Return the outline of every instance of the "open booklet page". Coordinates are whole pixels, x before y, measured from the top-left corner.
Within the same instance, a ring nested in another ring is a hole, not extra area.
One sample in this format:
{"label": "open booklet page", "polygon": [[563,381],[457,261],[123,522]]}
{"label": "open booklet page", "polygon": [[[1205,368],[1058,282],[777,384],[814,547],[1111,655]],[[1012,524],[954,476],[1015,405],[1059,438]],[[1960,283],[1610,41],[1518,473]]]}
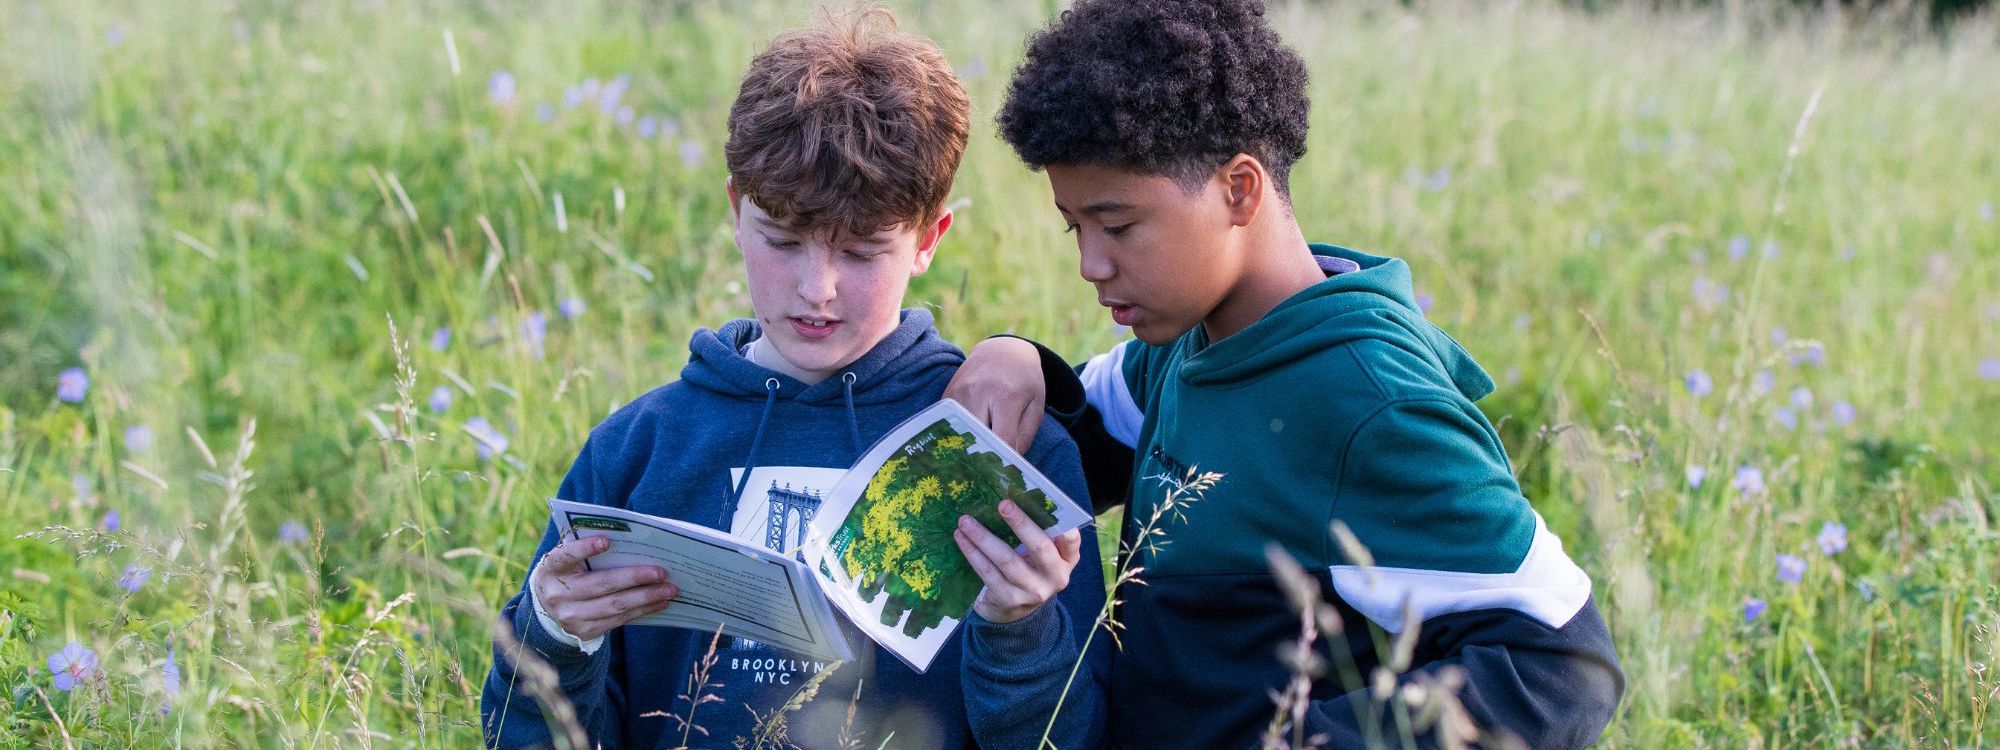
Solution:
{"label": "open booklet page", "polygon": [[1011,544],[1019,540],[997,512],[1001,500],[1012,500],[1052,536],[1087,523],[1091,516],[954,401],[946,399],[911,417],[876,443],[827,495],[815,516],[804,552],[810,571],[821,579],[825,596],[861,630],[920,673],[926,670],[984,586],[955,543],[953,533],[961,515],[970,515]]}
{"label": "open booklet page", "polygon": [[760,641],[801,654],[850,661],[851,652],[816,581],[800,562],[789,556],[742,543],[729,535],[696,525],[619,509],[550,498],[549,504],[558,533],[565,538],[603,536],[611,541],[609,549],[589,559],[592,570],[655,564],[666,569],[680,596],[663,611],[637,619],[633,624],[675,627],[712,632],[720,625],[726,634]]}

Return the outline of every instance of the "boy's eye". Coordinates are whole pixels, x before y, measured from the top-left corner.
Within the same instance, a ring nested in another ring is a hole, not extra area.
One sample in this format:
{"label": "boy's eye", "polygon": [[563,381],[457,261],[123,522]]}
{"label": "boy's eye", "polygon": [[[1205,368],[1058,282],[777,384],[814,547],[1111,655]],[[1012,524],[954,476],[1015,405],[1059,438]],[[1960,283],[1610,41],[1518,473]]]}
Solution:
{"label": "boy's eye", "polygon": [[771,237],[766,235],[767,244],[774,249],[795,249],[801,244],[795,240]]}
{"label": "boy's eye", "polygon": [[1114,227],[1106,226],[1103,230],[1105,234],[1113,236],[1119,236],[1124,234],[1132,225],[1128,224]]}
{"label": "boy's eye", "polygon": [[1080,228],[1078,224],[1074,223],[1069,223],[1064,227],[1064,232],[1067,233],[1079,231]]}
{"label": "boy's eye", "polygon": [[861,261],[872,261],[885,253],[878,251],[863,251],[851,250],[844,253],[850,258]]}

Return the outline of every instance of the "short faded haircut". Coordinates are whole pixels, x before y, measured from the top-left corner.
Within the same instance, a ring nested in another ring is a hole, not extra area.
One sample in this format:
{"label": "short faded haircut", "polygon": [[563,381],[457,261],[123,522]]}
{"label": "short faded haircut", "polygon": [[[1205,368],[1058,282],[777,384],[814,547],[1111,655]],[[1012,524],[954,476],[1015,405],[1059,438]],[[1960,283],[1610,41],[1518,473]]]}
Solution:
{"label": "short faded haircut", "polygon": [[738,197],[749,199],[780,222],[809,231],[835,230],[862,237],[899,225],[922,226],[941,215],[969,137],[969,100],[946,57],[931,41],[896,31],[894,16],[885,9],[868,8],[837,17],[831,14],[814,27],[783,34],[751,62],[729,115],[725,158]]}

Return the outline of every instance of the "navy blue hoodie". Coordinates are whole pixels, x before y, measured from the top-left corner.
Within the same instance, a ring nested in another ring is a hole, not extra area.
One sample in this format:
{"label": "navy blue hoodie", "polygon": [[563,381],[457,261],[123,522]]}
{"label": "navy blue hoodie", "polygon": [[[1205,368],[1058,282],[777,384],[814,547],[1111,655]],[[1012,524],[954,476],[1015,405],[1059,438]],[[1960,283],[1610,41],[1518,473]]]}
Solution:
{"label": "navy blue hoodie", "polygon": [[[939,399],[964,355],[938,335],[926,310],[905,310],[899,328],[840,374],[813,386],[755,364],[742,354],[760,330],[752,319],[696,332],[681,380],[661,387],[620,409],[594,429],[557,496],[703,524],[751,540],[795,544],[822,492],[872,443],[903,420]],[[841,621],[857,657],[823,681],[815,699],[789,717],[785,741],[805,747],[878,746],[925,748],[1034,748],[1104,599],[1102,573],[1095,545],[1086,543],[1070,584],[1058,598],[1020,621],[1001,626],[970,612],[925,674],[918,674]],[[588,654],[542,628],[524,586],[500,613],[518,637],[559,671],[561,684],[591,740],[605,748],[671,748],[683,745],[679,718],[689,714],[690,674],[709,646],[710,634],[660,627],[620,627]],[[828,664],[747,640],[724,638],[704,691],[723,700],[698,706],[687,746],[730,749],[759,736],[758,725]],[[551,744],[541,710],[518,683],[512,666],[497,654],[482,695],[482,720],[489,747],[531,747]],[[1050,739],[1061,748],[1092,748],[1102,744],[1107,649],[1094,644]],[[1088,503],[1076,447],[1052,421],[1040,431],[1026,458],[1080,504]],[[551,526],[536,553],[536,562],[558,542]]]}

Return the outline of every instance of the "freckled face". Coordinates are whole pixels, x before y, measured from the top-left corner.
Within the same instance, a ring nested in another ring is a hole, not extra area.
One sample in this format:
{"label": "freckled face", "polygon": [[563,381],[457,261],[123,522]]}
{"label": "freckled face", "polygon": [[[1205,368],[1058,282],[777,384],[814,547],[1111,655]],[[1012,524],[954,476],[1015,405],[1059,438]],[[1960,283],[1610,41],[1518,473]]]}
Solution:
{"label": "freckled face", "polygon": [[754,314],[763,329],[763,338],[781,358],[803,372],[826,376],[859,359],[896,328],[910,279],[926,271],[951,218],[948,212],[926,227],[900,225],[864,237],[828,231],[809,231],[774,220],[751,200],[732,197],[735,211],[735,239],[744,256]]}
{"label": "freckled face", "polygon": [[1078,244],[1081,276],[1096,287],[1100,304],[1110,308],[1114,322],[1130,327],[1136,337],[1149,344],[1166,345],[1198,324],[1221,303],[1242,276],[1242,264],[1226,239],[1233,223],[1215,180],[1191,194],[1170,178],[1100,166],[1052,165],[1045,167],[1058,208]]}

